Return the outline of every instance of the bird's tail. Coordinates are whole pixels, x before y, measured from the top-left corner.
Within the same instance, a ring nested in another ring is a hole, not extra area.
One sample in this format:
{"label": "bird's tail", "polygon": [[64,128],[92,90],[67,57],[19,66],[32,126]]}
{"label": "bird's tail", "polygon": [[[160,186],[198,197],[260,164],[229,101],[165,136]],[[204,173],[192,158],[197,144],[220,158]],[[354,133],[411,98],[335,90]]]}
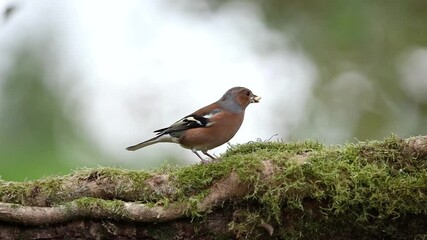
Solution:
{"label": "bird's tail", "polygon": [[142,142],[135,145],[130,146],[126,148],[126,150],[133,151],[137,150],[144,147],[157,143],[162,142],[173,142],[172,137],[168,135],[160,135],[147,140]]}

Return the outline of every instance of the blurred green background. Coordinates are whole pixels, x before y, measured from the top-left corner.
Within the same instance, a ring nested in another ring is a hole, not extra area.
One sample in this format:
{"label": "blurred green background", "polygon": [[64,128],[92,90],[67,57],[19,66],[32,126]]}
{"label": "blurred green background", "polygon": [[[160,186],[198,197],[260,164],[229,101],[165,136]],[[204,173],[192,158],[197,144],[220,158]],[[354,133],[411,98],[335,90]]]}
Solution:
{"label": "blurred green background", "polygon": [[[282,43],[296,49],[302,49],[308,58],[316,65],[318,76],[312,95],[307,103],[304,119],[288,130],[288,139],[303,139],[323,136],[319,140],[327,143],[371,139],[379,139],[394,133],[401,137],[427,134],[427,1],[419,0],[385,0],[367,1],[339,0],[321,1],[273,0],[269,1],[206,1],[202,7],[184,1],[164,4],[182,5],[186,14],[198,16],[194,21],[203,21],[204,17],[214,14],[226,4],[235,2],[241,5],[249,4],[256,7],[264,24],[284,38]],[[77,168],[104,165],[119,165],[89,139],[78,121],[67,113],[71,109],[77,109],[81,106],[65,103],[64,92],[72,90],[72,84],[66,89],[54,88],[44,81],[50,70],[59,67],[46,60],[55,56],[51,36],[55,34],[46,26],[41,44],[35,46],[30,40],[21,44],[19,48],[7,49],[9,56],[13,56],[13,60],[4,71],[0,83],[0,175],[2,180],[18,180],[33,179],[52,174],[66,174]],[[16,8],[0,26],[0,31],[21,14],[21,5],[16,3]],[[274,118],[280,118],[288,103],[277,103]],[[258,54],[278,46],[259,44]],[[77,72],[63,76],[71,81],[80,76]],[[122,163],[119,167],[141,167],[131,163]],[[278,119],[277,134],[289,126],[281,126]],[[82,159],[92,159],[88,162],[74,161],[77,154]],[[66,146],[73,146],[79,153],[68,150]],[[277,41],[273,44],[283,44]]]}

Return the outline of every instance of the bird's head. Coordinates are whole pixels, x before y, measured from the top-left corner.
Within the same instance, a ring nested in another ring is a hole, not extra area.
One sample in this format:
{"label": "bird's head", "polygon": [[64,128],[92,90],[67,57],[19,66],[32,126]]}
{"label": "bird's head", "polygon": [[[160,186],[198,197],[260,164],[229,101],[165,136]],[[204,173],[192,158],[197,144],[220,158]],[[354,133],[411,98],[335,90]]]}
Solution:
{"label": "bird's head", "polygon": [[245,110],[246,107],[251,103],[258,103],[261,98],[261,97],[258,96],[252,93],[252,91],[244,87],[236,87],[229,89],[223,96],[220,100],[221,101],[227,106],[237,108],[241,108],[236,110]]}

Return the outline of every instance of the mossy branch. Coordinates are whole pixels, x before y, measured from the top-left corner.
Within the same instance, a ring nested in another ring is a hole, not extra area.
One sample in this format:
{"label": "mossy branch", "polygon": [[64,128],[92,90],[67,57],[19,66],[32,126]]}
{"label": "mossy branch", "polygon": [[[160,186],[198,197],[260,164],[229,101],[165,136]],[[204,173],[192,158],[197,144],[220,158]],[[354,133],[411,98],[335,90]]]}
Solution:
{"label": "mossy branch", "polygon": [[[287,143],[275,142],[255,142],[231,147],[220,161],[207,164],[199,164],[180,168],[167,166],[151,171],[133,171],[113,168],[85,169],[64,177],[50,177],[34,181],[22,182],[12,182],[0,181],[0,229],[3,224],[17,224],[21,230],[27,225],[47,225],[62,224],[88,219],[101,221],[157,223],[189,219],[188,224],[193,225],[191,233],[208,234],[201,231],[203,222],[208,223],[213,219],[223,223],[210,236],[215,237],[221,227],[225,236],[244,237],[275,234],[279,237],[324,237],[339,236],[343,238],[360,236],[385,237],[404,233],[416,237],[427,236],[427,177],[427,136],[399,139],[393,136],[384,140],[328,147],[313,141]],[[208,232],[214,228],[204,229]]]}
{"label": "mossy branch", "polygon": [[[199,202],[193,207],[190,202],[180,202],[171,203],[166,206],[156,206],[152,204],[146,204],[130,202],[125,202],[121,200],[106,200],[98,198],[87,197],[83,197],[64,204],[48,207],[26,206],[14,203],[4,203],[0,202],[0,220],[4,221],[29,225],[38,225],[53,224],[68,221],[79,218],[111,219],[141,222],[160,222],[167,221],[183,217],[187,211],[191,211],[204,212],[225,201],[235,198],[242,197],[249,193],[250,189],[248,185],[240,182],[236,173],[232,172],[230,175],[213,184],[209,193]],[[269,166],[268,160],[266,163],[266,170]]]}

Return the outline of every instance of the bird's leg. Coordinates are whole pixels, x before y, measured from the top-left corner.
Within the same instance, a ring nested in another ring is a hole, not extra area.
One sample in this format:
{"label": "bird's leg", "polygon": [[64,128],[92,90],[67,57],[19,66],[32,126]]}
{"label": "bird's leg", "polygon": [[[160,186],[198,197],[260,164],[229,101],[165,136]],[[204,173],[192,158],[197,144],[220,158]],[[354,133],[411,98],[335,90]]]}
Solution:
{"label": "bird's leg", "polygon": [[216,158],[211,155],[206,151],[202,151],[202,153],[209,157],[213,160],[216,160]]}
{"label": "bird's leg", "polygon": [[206,163],[209,161],[204,160],[199,154],[199,152],[198,154],[196,150],[192,150],[193,153],[197,155],[202,162],[202,163]]}

